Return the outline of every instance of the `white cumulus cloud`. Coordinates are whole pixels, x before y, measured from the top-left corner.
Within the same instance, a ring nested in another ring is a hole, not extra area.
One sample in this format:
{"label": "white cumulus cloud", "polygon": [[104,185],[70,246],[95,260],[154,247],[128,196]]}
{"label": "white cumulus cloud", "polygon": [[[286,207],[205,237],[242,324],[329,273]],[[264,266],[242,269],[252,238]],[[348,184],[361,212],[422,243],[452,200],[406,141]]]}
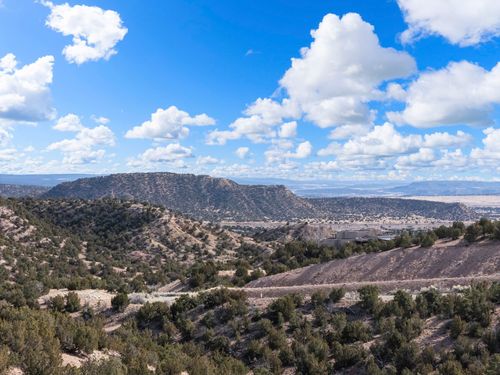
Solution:
{"label": "white cumulus cloud", "polygon": [[47,148],[48,151],[60,151],[63,155],[63,163],[72,165],[75,164],[85,164],[97,162],[105,156],[106,151],[99,147],[108,146],[115,146],[115,135],[109,127],[102,125],[92,128],[83,127],[77,115],[69,114],[59,119],[53,129],[64,131],[76,132],[75,138],[67,139],[52,143]]}
{"label": "white cumulus cloud", "polygon": [[305,141],[299,144],[294,152],[289,152],[285,154],[285,157],[289,158],[302,159],[307,157],[311,155],[313,149],[312,145],[309,141]]}
{"label": "white cumulus cloud", "polygon": [[105,125],[109,123],[110,121],[110,119],[106,117],[101,116],[97,116],[93,115],[92,117],[91,115],[92,120],[98,124],[103,125]]}
{"label": "white cumulus cloud", "polygon": [[16,59],[13,54],[8,54],[0,60],[0,119],[7,123],[17,122],[34,123],[54,118],[55,114],[55,110],[52,106],[49,86],[52,82],[53,78],[53,70],[54,56],[45,56],[38,59],[35,62],[19,67]]}
{"label": "white cumulus cloud", "polygon": [[293,138],[296,136],[297,132],[297,122],[295,121],[291,121],[293,122],[288,122],[281,125],[279,132],[279,137],[284,138]]}
{"label": "white cumulus cloud", "polygon": [[430,35],[441,35],[451,43],[463,46],[470,46],[487,41],[494,37],[500,36],[500,2],[496,0],[398,0],[398,4],[403,12],[405,20],[410,27],[401,35],[402,42],[409,42]]}
{"label": "white cumulus cloud", "polygon": [[[376,126],[369,132],[363,135],[355,136],[344,143],[332,142],[326,147],[318,151],[318,156],[336,156],[340,159],[345,160],[350,160],[371,157],[369,158],[390,157],[412,153],[420,149],[424,153],[429,154],[431,149],[446,149],[465,145],[469,143],[473,140],[472,136],[462,131],[458,131],[454,134],[443,132],[429,133],[422,136],[418,134],[402,134],[390,123],[386,123],[382,125]],[[410,160],[413,158],[404,158],[400,160]]]}
{"label": "white cumulus cloud", "polygon": [[96,6],[78,5],[71,6],[67,3],[56,5],[49,1],[42,1],[42,4],[48,7],[51,11],[46,21],[46,25],[52,29],[64,35],[73,37],[72,44],[66,46],[63,50],[63,54],[69,63],[81,64],[90,61],[96,61],[102,59],[108,60],[109,58],[117,53],[115,47],[117,43],[123,40],[128,31],[123,25],[120,15],[115,11],[102,9]]}
{"label": "white cumulus cloud", "polygon": [[[332,142],[326,147],[318,151],[318,156],[325,157],[332,157],[333,160],[309,163],[310,168],[320,171],[354,170],[359,171],[387,171],[407,174],[411,171],[430,169],[439,173],[439,168],[446,169],[457,168],[464,169],[469,159],[459,147],[465,146],[473,141],[473,136],[462,131],[458,131],[454,134],[446,132],[439,132],[423,134],[401,134],[392,123],[386,123],[375,127],[365,135],[355,136],[344,143]],[[485,153],[482,149],[476,153]],[[485,144],[492,143],[485,140]],[[484,149],[491,149],[490,145]]]}
{"label": "white cumulus cloud", "polygon": [[238,158],[243,159],[247,156],[250,150],[248,147],[238,147],[240,148],[236,149],[235,153]]}
{"label": "white cumulus cloud", "polygon": [[[236,140],[242,138],[247,138],[255,143],[261,143],[273,138],[277,137],[281,129],[276,130],[276,127],[285,125],[283,122],[285,118],[295,118],[300,116],[296,105],[286,99],[279,103],[274,100],[267,98],[259,98],[244,111],[245,117],[240,117],[229,125],[230,130],[215,130],[209,133],[207,137],[207,144],[214,145],[223,145],[230,140]],[[285,126],[291,132],[293,125],[290,124]]]}
{"label": "white cumulus cloud", "polygon": [[408,135],[403,135],[396,130],[393,125],[388,122],[383,125],[375,126],[371,132],[361,137],[351,139],[341,146],[339,155],[348,158],[355,158],[359,156],[375,156],[377,157],[390,156],[407,153],[419,147],[422,141],[421,136],[412,134]]}
{"label": "white cumulus cloud", "polygon": [[406,155],[400,156],[397,161],[395,165],[396,169],[409,169],[417,167],[422,167],[429,166],[431,162],[433,162],[436,158],[435,154],[433,149],[428,148],[420,148],[417,153]]}
{"label": "white cumulus cloud", "polygon": [[149,139],[170,140],[184,138],[189,134],[189,130],[188,126],[209,126],[215,124],[215,120],[205,114],[193,116],[186,112],[178,109],[175,105],[165,109],[159,108],[156,112],[151,115],[151,119],[138,126],[135,127],[128,131],[125,136],[127,138]]}
{"label": "white cumulus cloud", "polygon": [[4,147],[8,144],[9,144],[12,138],[12,136],[11,132],[7,129],[6,128],[0,127],[0,146]]}
{"label": "white cumulus cloud", "polygon": [[268,164],[276,163],[280,163],[284,160],[289,159],[303,159],[308,157],[311,155],[313,148],[312,144],[308,141],[305,141],[298,144],[294,151],[292,150],[293,146],[292,142],[287,140],[278,141],[267,150],[265,151],[264,155]]}
{"label": "white cumulus cloud", "polygon": [[15,161],[18,157],[19,156],[19,152],[17,149],[13,148],[3,148],[5,149],[0,149],[0,163],[7,162]]}
{"label": "white cumulus cloud", "polygon": [[311,32],[313,40],[309,47],[302,48],[300,57],[292,59],[291,66],[280,80],[280,87],[287,96],[281,102],[268,98],[259,98],[243,112],[245,116],[237,119],[229,126],[230,130],[215,130],[208,135],[207,143],[223,145],[228,141],[245,137],[256,143],[279,136],[280,129],[275,129],[286,120],[299,119],[303,117],[321,127],[328,127],[357,124],[370,124],[376,114],[367,107],[370,101],[381,99],[385,96],[380,90],[380,85],[387,81],[408,76],[416,70],[416,63],[408,53],[390,48],[382,47],[372,25],[366,22],[357,13],[349,13],[342,17],[332,14],[327,14],[316,29]]}
{"label": "white cumulus cloud", "polygon": [[439,132],[427,134],[424,135],[424,139],[421,147],[432,148],[446,148],[459,146],[463,146],[473,141],[473,137],[469,134],[462,131],[458,131],[455,135],[444,132]]}
{"label": "white cumulus cloud", "polygon": [[221,160],[211,156],[199,156],[196,162],[199,165],[212,165],[221,163]]}
{"label": "white cumulus cloud", "polygon": [[478,164],[483,165],[497,166],[500,159],[500,129],[488,128],[484,130],[485,137],[482,141],[483,145],[483,148],[473,148],[470,155],[472,159],[476,161]]}
{"label": "white cumulus cloud", "polygon": [[337,127],[330,132],[329,138],[335,140],[341,140],[350,138],[355,136],[359,136],[367,134],[371,129],[371,127],[366,125],[360,124],[352,124],[350,125],[345,125]]}
{"label": "white cumulus cloud", "polygon": [[151,162],[168,162],[193,156],[191,148],[182,146],[177,143],[172,143],[164,147],[160,147],[152,148],[147,150],[139,157],[143,160]]}
{"label": "white cumulus cloud", "polygon": [[470,162],[469,157],[463,153],[462,149],[457,149],[452,151],[445,150],[442,155],[440,159],[436,160],[432,163],[432,166],[441,170],[451,170],[456,171],[460,169],[464,169],[472,166]]}
{"label": "white cumulus cloud", "polygon": [[327,14],[317,29],[310,32],[314,40],[310,46],[301,50],[301,58],[292,58],[292,65],[280,81],[281,86],[285,88],[291,100],[297,102],[308,119],[322,127],[370,122],[371,114],[366,104],[375,97],[378,86],[385,81],[407,76],[416,70],[415,60],[408,53],[381,46],[373,26],[366,22],[357,13],[348,13],[341,18],[333,14]]}
{"label": "white cumulus cloud", "polygon": [[420,128],[427,128],[445,125],[465,124],[483,126],[491,125],[494,105],[500,103],[500,62],[490,71],[466,61],[450,63],[446,68],[421,74],[419,78],[410,85],[407,91],[405,110],[398,112],[387,112],[388,119],[397,123],[408,124]]}
{"label": "white cumulus cloud", "polygon": [[184,159],[194,157],[192,148],[183,146],[178,143],[172,143],[167,145],[148,149],[138,156],[134,158],[130,158],[127,163],[130,167],[139,168],[146,170],[152,170],[161,164],[167,164],[172,167],[179,168],[185,168],[186,166]]}
{"label": "white cumulus cloud", "polygon": [[80,117],[74,114],[68,114],[58,119],[56,123],[53,127],[53,129],[60,131],[64,131],[77,132],[83,129],[84,127],[81,122],[81,121]]}

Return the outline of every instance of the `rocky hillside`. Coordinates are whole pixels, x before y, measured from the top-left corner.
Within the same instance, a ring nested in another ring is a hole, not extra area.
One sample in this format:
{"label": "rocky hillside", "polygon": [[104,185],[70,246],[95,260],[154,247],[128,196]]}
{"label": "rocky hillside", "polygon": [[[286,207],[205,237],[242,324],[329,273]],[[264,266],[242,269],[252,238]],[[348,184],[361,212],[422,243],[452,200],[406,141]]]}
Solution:
{"label": "rocky hillside", "polygon": [[273,241],[277,241],[281,243],[286,243],[292,241],[315,242],[319,242],[324,239],[332,237],[336,232],[333,226],[328,224],[316,224],[304,222],[303,223],[293,224],[288,224],[275,228],[263,229],[256,233],[255,233],[253,237],[260,241],[264,241],[268,242]]}
{"label": "rocky hillside", "polygon": [[47,192],[49,188],[41,186],[23,185],[0,184],[0,197],[8,198],[31,197],[35,197]]}
{"label": "rocky hillside", "polygon": [[[85,243],[86,252],[104,253],[109,258],[128,256],[136,258],[151,259],[158,255],[186,263],[191,263],[195,260],[210,259],[223,260],[229,258],[244,243],[254,243],[249,239],[212,225],[190,219],[176,212],[161,207],[131,202],[109,199],[88,201],[84,200],[41,200],[28,199],[8,202],[10,206],[0,206],[5,210],[1,227],[4,236],[15,238],[31,238],[25,233],[36,233],[42,230],[70,235]],[[9,228],[17,228],[13,233]]]}
{"label": "rocky hillside", "polygon": [[[117,288],[121,286],[139,290],[180,279],[189,281],[195,276],[199,278],[208,274],[215,280],[217,270],[239,258],[240,248],[252,249],[258,253],[269,250],[263,245],[259,245],[250,239],[213,225],[202,223],[161,207],[109,199],[88,201],[76,200],[0,199],[0,276],[8,275],[13,280],[28,275],[50,288],[72,287],[77,288]],[[206,266],[209,270],[200,269]]]}
{"label": "rocky hillside", "polygon": [[47,198],[71,198],[94,199],[109,197],[141,201],[163,206],[201,220],[218,221],[259,221],[263,220],[290,221],[301,219],[325,219],[346,220],[364,218],[378,219],[382,217],[401,218],[421,217],[445,220],[466,220],[476,217],[475,213],[461,205],[409,200],[373,198],[335,198],[309,199],[298,197],[282,185],[241,185],[227,179],[187,174],[159,173],[137,173],[133,174],[119,174],[101,177],[79,179],[73,182],[65,182],[53,188],[43,196]]}

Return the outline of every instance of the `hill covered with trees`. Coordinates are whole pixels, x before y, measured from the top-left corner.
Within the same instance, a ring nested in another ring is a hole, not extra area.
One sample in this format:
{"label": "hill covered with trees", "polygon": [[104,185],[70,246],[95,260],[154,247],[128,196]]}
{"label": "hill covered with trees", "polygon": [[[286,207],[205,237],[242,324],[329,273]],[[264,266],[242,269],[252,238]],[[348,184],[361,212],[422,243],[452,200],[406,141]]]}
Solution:
{"label": "hill covered with trees", "polygon": [[476,213],[462,205],[456,204],[385,198],[332,198],[310,199],[299,197],[282,185],[241,185],[227,179],[187,174],[161,173],[133,173],[81,179],[57,185],[45,194],[44,198],[68,198],[97,199],[107,197],[136,200],[163,206],[201,220],[218,221],[260,221],[264,220],[283,221],[313,219],[353,220],[361,218],[379,219],[385,217],[398,218],[412,218],[416,217],[446,220],[466,220],[478,217]]}
{"label": "hill covered with trees", "polygon": [[236,261],[241,247],[254,249],[257,253],[267,251],[267,247],[257,244],[251,239],[210,224],[205,224],[188,218],[181,214],[157,206],[108,199],[91,201],[76,200],[0,199],[0,298],[14,303],[18,299],[34,302],[42,292],[52,288],[68,288],[75,289],[98,288],[113,290],[139,291],[176,280],[186,281],[187,285],[190,279],[214,277],[224,263]]}

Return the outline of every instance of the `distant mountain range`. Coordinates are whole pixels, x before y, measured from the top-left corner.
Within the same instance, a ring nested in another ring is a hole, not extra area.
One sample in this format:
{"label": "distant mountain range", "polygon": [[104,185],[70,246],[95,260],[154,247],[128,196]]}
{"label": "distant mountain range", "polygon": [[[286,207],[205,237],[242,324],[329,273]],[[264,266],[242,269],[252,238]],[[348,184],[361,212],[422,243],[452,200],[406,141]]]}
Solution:
{"label": "distant mountain range", "polygon": [[9,198],[31,197],[35,197],[40,195],[48,191],[50,188],[42,186],[26,185],[18,185],[4,184],[0,184],[0,197]]}
{"label": "distant mountain range", "polygon": [[69,181],[73,181],[80,178],[91,177],[95,177],[95,175],[85,174],[29,174],[25,175],[5,174],[0,174],[0,184],[15,185],[26,185],[39,186],[52,187],[62,182]]}
{"label": "distant mountain range", "polygon": [[388,190],[388,191],[399,195],[414,196],[437,196],[441,195],[445,196],[468,195],[500,195],[500,182],[485,182],[463,181],[424,181],[420,182],[414,182],[407,185],[399,186]]}
{"label": "distant mountain range", "polygon": [[465,220],[477,217],[475,212],[462,205],[404,199],[382,198],[304,198],[297,195],[283,185],[242,185],[228,179],[188,174],[160,173],[132,173],[80,179],[75,181],[61,183],[42,195],[43,198],[69,198],[96,199],[109,197],[153,203],[177,211],[198,219],[212,221],[259,221],[264,220],[287,221],[311,219],[354,220],[385,217],[400,218],[410,218],[416,216],[445,220]]}
{"label": "distant mountain range", "polygon": [[[414,195],[435,196],[442,195],[446,196],[465,195],[500,195],[500,182],[470,181],[424,181],[416,182],[394,181],[343,181],[321,180],[295,180],[272,178],[234,178],[233,181],[241,185],[281,185],[285,186],[298,196],[307,197],[375,197],[398,196],[410,196]],[[83,178],[97,177],[97,175],[83,174],[44,174],[24,175],[0,174],[0,185],[24,185],[53,187],[63,182],[68,182]]]}
{"label": "distant mountain range", "polygon": [[316,180],[312,181],[306,180],[302,181],[294,180],[266,178],[236,178],[235,181],[242,184],[255,184],[272,185],[279,184],[284,185],[298,195],[305,197],[315,197],[364,196],[386,196],[395,195],[389,190],[406,184],[401,181],[346,181]]}
{"label": "distant mountain range", "polygon": [[286,186],[299,196],[310,197],[337,197],[341,196],[358,197],[410,196],[420,195],[421,196],[434,196],[481,195],[500,195],[500,182],[472,181],[421,181],[415,182],[393,181],[330,181],[326,180],[310,181],[298,181],[279,179],[258,179],[240,178],[235,181],[245,184],[259,183],[260,184],[282,184]]}

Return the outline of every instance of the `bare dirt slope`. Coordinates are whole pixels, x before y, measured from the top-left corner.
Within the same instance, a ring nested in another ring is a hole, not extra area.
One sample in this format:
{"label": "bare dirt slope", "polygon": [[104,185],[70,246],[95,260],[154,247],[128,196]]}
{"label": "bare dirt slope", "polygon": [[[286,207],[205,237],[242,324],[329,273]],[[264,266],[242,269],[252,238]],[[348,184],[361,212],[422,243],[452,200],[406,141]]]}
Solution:
{"label": "bare dirt slope", "polygon": [[260,288],[310,286],[329,284],[358,284],[362,283],[389,284],[396,282],[402,282],[417,281],[423,285],[427,285],[426,280],[437,282],[441,279],[445,280],[449,279],[469,283],[471,278],[483,278],[488,277],[500,279],[500,242],[486,241],[468,246],[462,242],[442,243],[428,249],[417,247],[406,249],[397,249],[385,252],[354,256],[347,259],[337,260],[322,264],[314,265],[275,275],[262,278],[249,283],[245,288]]}

